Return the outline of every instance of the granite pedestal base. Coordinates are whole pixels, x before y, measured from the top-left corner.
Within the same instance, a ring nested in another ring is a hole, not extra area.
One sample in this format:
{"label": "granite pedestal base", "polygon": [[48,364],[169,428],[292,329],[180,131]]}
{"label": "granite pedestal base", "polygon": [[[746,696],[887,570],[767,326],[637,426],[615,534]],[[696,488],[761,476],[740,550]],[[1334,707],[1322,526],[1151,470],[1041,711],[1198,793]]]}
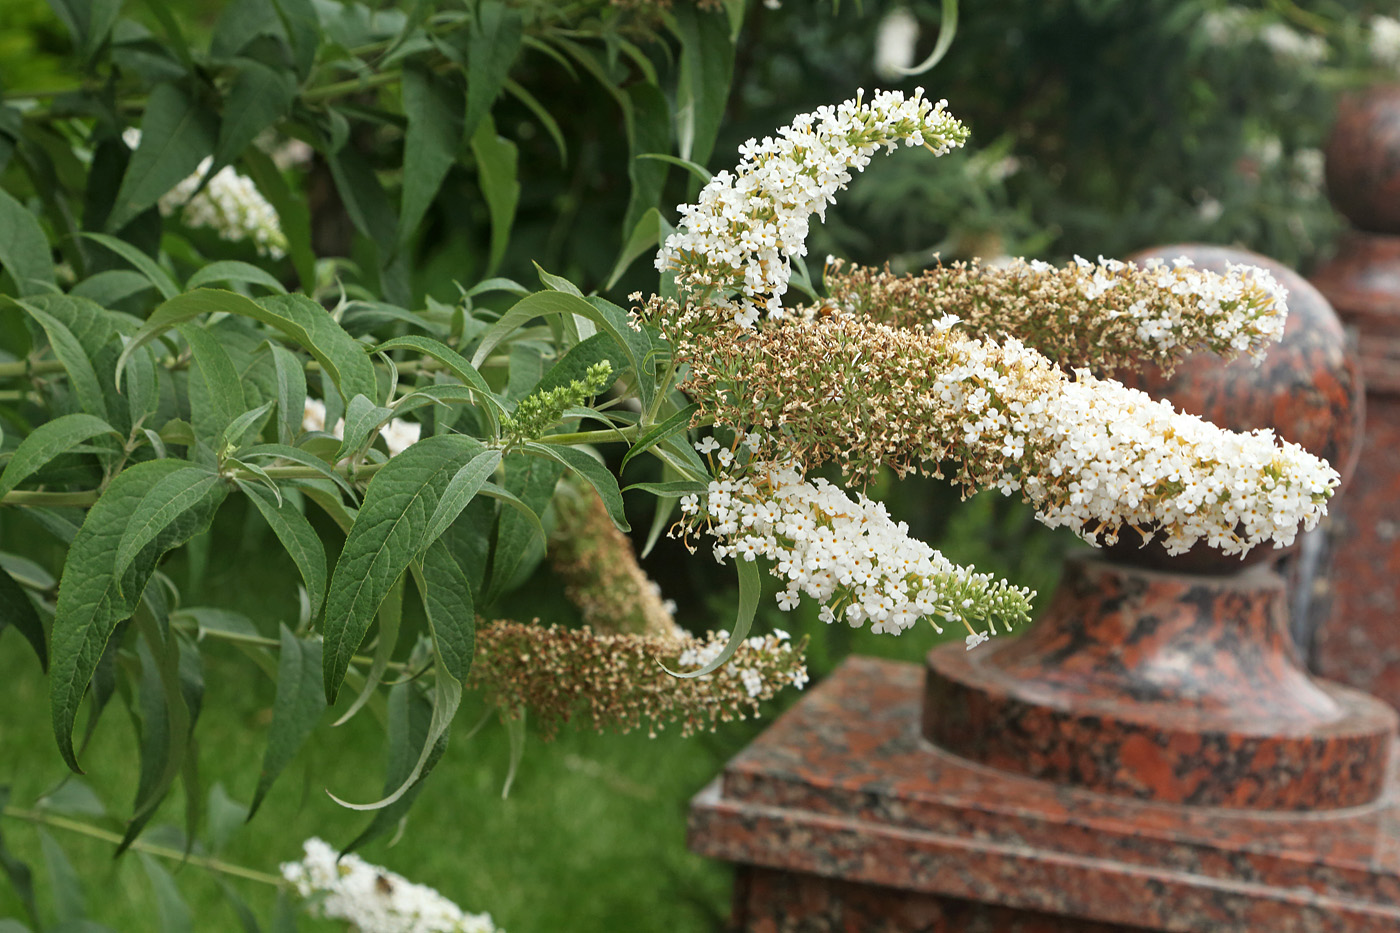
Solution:
{"label": "granite pedestal base", "polygon": [[1169,931],[1204,933],[1394,933],[1400,929],[1400,789],[1393,774],[1375,803],[1314,813],[1239,810],[1148,802],[1059,785],[978,765],[935,748],[920,735],[925,669],[916,665],[852,658],[735,759],[691,805],[690,845],[701,854],[738,863],[734,918],[738,929],[766,933],[888,931],[1035,933]]}

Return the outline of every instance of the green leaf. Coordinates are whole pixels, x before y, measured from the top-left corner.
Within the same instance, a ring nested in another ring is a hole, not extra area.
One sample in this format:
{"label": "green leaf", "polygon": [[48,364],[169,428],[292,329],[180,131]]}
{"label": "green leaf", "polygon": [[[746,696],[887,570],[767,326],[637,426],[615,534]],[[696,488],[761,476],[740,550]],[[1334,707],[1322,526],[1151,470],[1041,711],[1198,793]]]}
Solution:
{"label": "green leaf", "polygon": [[120,587],[120,582],[139,554],[188,512],[208,510],[211,502],[216,506],[227,493],[227,485],[217,473],[202,467],[185,466],[154,483],[146,492],[128,517],[128,521],[116,548],[113,573]]}
{"label": "green leaf", "polygon": [[665,482],[642,482],[629,485],[620,490],[624,493],[632,490],[641,490],[659,498],[677,498],[685,495],[698,494],[704,494],[708,489],[708,485],[702,482],[682,480]]}
{"label": "green leaf", "polygon": [[133,270],[122,269],[118,270],[107,270],[93,274],[72,288],[69,292],[70,296],[88,299],[104,307],[110,307],[126,299],[143,291],[154,287],[146,276]]}
{"label": "green leaf", "polygon": [[0,478],[0,499],[55,458],[91,438],[106,434],[121,436],[104,419],[85,413],[75,413],[60,416],[39,426],[27,436],[14,451]]}
{"label": "green leaf", "polygon": [[414,563],[413,568],[429,625],[437,663],[432,714],[417,760],[396,788],[377,801],[367,804],[352,804],[335,797],[342,806],[358,810],[382,809],[392,805],[407,794],[431,765],[439,742],[446,740],[447,731],[460,705],[463,684],[474,654],[475,609],[472,592],[464,572],[441,541],[434,541]]}
{"label": "green leaf", "polygon": [[[189,345],[195,365],[191,373],[190,399],[193,421],[197,437],[210,441],[221,436],[238,415],[246,409],[242,380],[221,340],[211,329],[197,323],[181,324],[176,328]],[[202,380],[203,386],[196,385],[195,376]]]}
{"label": "green leaf", "polygon": [[460,87],[453,81],[419,65],[410,63],[403,68],[401,85],[403,110],[408,123],[404,139],[403,185],[398,238],[400,244],[405,243],[417,229],[457,157],[461,145],[465,96]]}
{"label": "green leaf", "polygon": [[903,74],[911,76],[925,73],[930,70],[945,57],[956,35],[958,24],[958,0],[942,0],[939,33],[935,46],[926,59],[912,68],[897,68]]}
{"label": "green leaf", "polygon": [[145,105],[141,140],[129,163],[118,192],[115,205],[106,225],[109,232],[118,232],[138,215],[155,205],[162,196],[198,169],[201,160],[213,152],[218,138],[218,119],[213,113],[175,84],[161,82],[150,92]]}
{"label": "green leaf", "polygon": [[[257,920],[256,916],[238,891],[225,879],[215,874],[214,879],[220,890],[228,901],[238,920],[243,933],[262,933],[262,929]],[[279,890],[279,895],[286,892]]]}
{"label": "green leaf", "polygon": [[729,37],[726,18],[718,13],[704,12],[688,4],[675,7],[672,28],[682,45],[676,98],[678,143],[681,157],[703,164],[709,160],[725,111],[734,66],[734,46]]}
{"label": "green leaf", "polygon": [[84,232],[80,235],[96,242],[120,256],[146,277],[166,300],[175,297],[180,291],[174,280],[149,256],[136,247],[117,238],[102,233]]}
{"label": "green leaf", "polygon": [[405,587],[405,575],[401,575],[396,581],[386,598],[382,601],[376,616],[377,632],[375,642],[375,651],[369,668],[364,675],[364,682],[356,696],[343,714],[332,723],[332,727],[339,727],[354,717],[376,694],[391,661],[397,642],[402,622]]}
{"label": "green leaf", "polygon": [[287,251],[295,269],[302,288],[308,292],[316,288],[316,258],[311,246],[310,211],[304,200],[294,193],[269,156],[254,146],[245,149],[239,163],[277,213],[288,244]]}
{"label": "green leaf", "polygon": [[174,326],[202,314],[224,312],[251,318],[271,326],[302,346],[318,361],[345,398],[360,394],[372,397],[378,394],[376,370],[362,347],[316,302],[300,294],[268,296],[255,301],[232,292],[210,289],[199,289],[168,300],[153,312],[147,323],[124,349],[117,365],[118,375],[132,351]]}
{"label": "green leaf", "polygon": [[87,910],[86,901],[81,880],[62,848],[47,831],[41,828],[38,833],[50,883],[54,916],[59,923],[85,919]]}
{"label": "green leaf", "polygon": [[677,672],[663,667],[668,673],[681,678],[693,678],[707,675],[727,663],[747,636],[755,616],[762,588],[757,562],[735,557],[739,586],[739,598],[735,622],[728,641],[720,654],[697,670],[686,672]]}
{"label": "green leaf", "polygon": [[421,440],[387,462],[371,479],[361,508],[333,572],[326,609],[324,675],[327,700],[333,703],[352,657],[360,645],[378,606],[415,554],[430,542],[423,539],[430,516],[435,513],[444,488],[459,469],[482,450],[479,441],[461,435],[441,435]]}
{"label": "green leaf", "polygon": [[354,488],[324,460],[303,449],[277,444],[263,444],[240,452],[240,459],[247,460],[265,456],[288,460],[320,471],[323,476],[333,482],[353,498]]}
{"label": "green leaf", "polygon": [[367,238],[378,244],[386,257],[395,247],[398,223],[394,210],[382,185],[373,168],[364,155],[352,146],[346,145],[325,155],[344,207],[356,229]]}
{"label": "green leaf", "polygon": [[442,342],[428,337],[412,335],[392,339],[378,345],[375,351],[382,352],[398,349],[412,349],[441,363],[464,384],[474,389],[486,406],[485,412],[490,420],[494,431],[499,416],[506,414],[494,393],[475,367],[462,356]]}
{"label": "green leaf", "polygon": [[214,283],[225,282],[258,285],[267,289],[274,294],[286,294],[287,290],[278,279],[259,267],[245,262],[234,260],[220,260],[204,266],[194,273],[186,283],[186,290],[191,291]]}
{"label": "green leaf", "polygon": [[281,346],[274,343],[270,347],[273,356],[278,388],[277,402],[279,411],[278,428],[278,441],[286,446],[292,444],[302,431],[307,393],[304,367],[301,359]]}
{"label": "green leaf", "polygon": [[542,291],[530,295],[518,302],[509,310],[482,336],[472,360],[472,365],[479,369],[495,348],[513,332],[538,317],[579,315],[593,322],[613,339],[627,356],[628,366],[641,373],[640,364],[649,348],[649,338],[630,329],[626,313],[610,305],[600,307],[586,299],[559,291]]}
{"label": "green leaf", "polygon": [[661,216],[658,210],[654,207],[647,210],[637,222],[622,249],[605,285],[603,290],[611,290],[634,261],[659,243],[659,234],[661,227]]}
{"label": "green leaf", "polygon": [[599,494],[611,519],[620,530],[625,532],[630,530],[624,512],[622,499],[616,479],[606,467],[586,451],[573,447],[533,443],[526,443],[520,448],[528,454],[554,459],[567,467],[590,484]]}
{"label": "green leaf", "polygon": [[503,258],[508,244],[521,189],[517,176],[518,151],[514,143],[496,133],[494,122],[489,117],[482,120],[480,126],[471,138],[470,145],[476,160],[480,187],[487,204],[491,225],[490,252],[486,275],[493,274]]}
{"label": "green leaf", "polygon": [[46,672],[48,665],[47,647],[42,622],[29,596],[7,571],[0,569],[0,635],[8,625],[15,627],[34,649],[42,667]]}
{"label": "green leaf", "polygon": [[270,400],[254,409],[245,412],[234,419],[225,430],[221,438],[220,449],[229,448],[237,448],[241,445],[246,434],[258,420],[264,417],[277,402]]}
{"label": "green leaf", "polygon": [[210,852],[216,854],[222,852],[239,829],[249,819],[249,808],[229,795],[222,783],[216,782],[210,789],[207,796],[205,841]]}
{"label": "green leaf", "polygon": [[423,539],[427,542],[434,542],[461,513],[494,473],[502,458],[502,451],[493,448],[482,451],[459,469],[445,487],[429,520]]}
{"label": "green leaf", "polygon": [[108,417],[107,400],[97,376],[93,361],[79,340],[65,324],[38,304],[37,300],[8,299],[31,315],[45,331],[55,356],[63,365],[68,375],[75,395],[86,413],[103,418]]}
{"label": "green leaf", "polygon": [[[414,682],[396,684],[389,692],[388,713],[385,732],[388,738],[388,763],[384,788],[386,795],[402,786],[415,768],[419,770],[418,777],[401,796],[391,804],[377,811],[374,818],[364,831],[347,845],[343,852],[349,852],[388,832],[398,824],[422,788],[424,780],[446,749],[447,737],[445,732],[433,742],[427,742],[435,707]],[[422,767],[418,768],[425,747],[429,753]]]}
{"label": "green leaf", "polygon": [[165,477],[188,466],[177,460],[156,460],[133,465],[117,475],[88,514],[71,545],[64,565],[51,635],[51,711],[56,741],[67,765],[80,773],[72,742],[73,725],[78,706],[107,643],[118,623],[130,617],[160,556],[207,528],[219,503],[212,497],[204,499],[204,508],[184,513],[137,554],[122,581],[113,577],[113,556],[133,513],[149,491]]}
{"label": "green leaf", "polygon": [[158,922],[159,933],[193,933],[194,928],[192,916],[189,908],[185,903],[173,878],[153,856],[143,852],[141,856],[141,861],[155,894]]}
{"label": "green leaf", "polygon": [[[13,855],[5,844],[3,834],[0,832],[0,869],[9,881],[15,895],[33,923],[40,926],[41,922],[34,890],[32,871],[26,863]],[[10,789],[8,785],[0,785],[0,811],[8,804]]]}
{"label": "green leaf", "polygon": [[[552,501],[558,482],[566,470],[565,465],[552,458],[541,458],[513,452],[505,458],[506,490],[517,496],[530,513],[543,513]],[[514,578],[527,555],[537,532],[534,526],[539,524],[537,516],[532,523],[517,511],[500,515],[492,563],[490,586],[487,591],[487,602],[494,601]]]}
{"label": "green leaf", "polygon": [[522,14],[499,0],[486,0],[478,9],[470,33],[467,58],[468,72],[467,104],[463,128],[464,138],[474,139],[479,125],[488,122],[487,117],[508,76],[510,68],[519,52],[524,32]]}
{"label": "green leaf", "polygon": [[669,438],[688,430],[691,421],[700,406],[696,403],[692,403],[649,430],[635,443],[622,460],[619,471],[623,470],[630,460]]}
{"label": "green leaf", "polygon": [[249,821],[257,811],[275,780],[291,761],[314,729],[327,707],[319,676],[322,663],[322,646],[318,639],[298,639],[284,624],[280,628],[280,649],[276,694],[267,746],[258,782],[248,814]]}
{"label": "green leaf", "polygon": [[50,5],[72,34],[74,45],[81,53],[84,61],[90,61],[106,40],[119,16],[122,0],[50,0]]}
{"label": "green leaf", "polygon": [[234,161],[263,130],[277,122],[289,112],[296,95],[296,82],[291,74],[250,59],[238,59],[239,70],[226,99],[211,173]]}
{"label": "green leaf", "polygon": [[327,585],[327,560],[322,542],[307,519],[289,500],[284,498],[280,506],[270,501],[254,487],[248,487],[248,495],[270,526],[297,567],[305,586],[310,602],[312,620],[319,617]]}
{"label": "green leaf", "polygon": [[0,265],[14,280],[20,297],[57,290],[52,254],[46,236],[35,215],[4,190],[0,188]]}
{"label": "green leaf", "polygon": [[350,400],[346,413],[341,446],[333,458],[337,462],[368,446],[371,435],[394,416],[394,410],[376,405],[368,398],[363,395],[357,395]]}
{"label": "green leaf", "polygon": [[647,160],[656,160],[676,165],[687,170],[704,184],[709,182],[714,176],[704,166],[690,160],[662,153],[644,153],[637,156],[638,159]]}
{"label": "green leaf", "polygon": [[531,110],[554,142],[559,153],[561,167],[567,164],[567,147],[564,135],[557,122],[538,100],[525,88],[513,80],[507,79],[504,85],[504,89]]}
{"label": "green leaf", "polygon": [[[671,114],[664,93],[654,83],[637,82],[626,89],[632,104],[633,119],[629,150],[634,156],[648,152],[665,152],[671,148]],[[667,176],[666,162],[633,158],[628,165],[631,192],[622,227],[623,231],[632,231],[647,212],[658,208]]]}

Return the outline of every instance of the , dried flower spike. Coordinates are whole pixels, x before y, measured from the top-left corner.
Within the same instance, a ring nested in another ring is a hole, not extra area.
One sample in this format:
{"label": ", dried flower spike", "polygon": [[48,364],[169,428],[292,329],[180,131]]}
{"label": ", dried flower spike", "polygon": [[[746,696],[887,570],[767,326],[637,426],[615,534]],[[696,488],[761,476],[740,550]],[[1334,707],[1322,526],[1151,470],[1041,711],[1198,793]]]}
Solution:
{"label": ", dried flower spike", "polygon": [[350,923],[358,933],[504,933],[495,926],[489,914],[469,914],[432,888],[412,882],[395,873],[371,864],[351,853],[338,858],[335,849],[318,837],[305,840],[303,860],[282,864],[282,876],[310,903],[309,908],[314,915]]}
{"label": ", dried flower spike", "polygon": [[698,678],[674,678],[663,668],[693,670],[716,657],[729,639],[722,631],[699,638],[679,630],[666,637],[597,634],[590,630],[501,621],[477,625],[477,652],[469,683],[482,689],[504,709],[526,708],[547,738],[561,725],[577,717],[597,728],[628,732],[646,722],[653,735],[672,721],[679,723],[683,735],[714,728],[716,724],[759,715],[760,705],[787,686],[802,687],[808,681],[803,655],[805,640],[794,645],[783,632],[747,638],[725,667]]}
{"label": ", dried flower spike", "polygon": [[555,500],[556,526],[549,539],[548,554],[553,570],[564,580],[566,596],[580,609],[584,622],[597,632],[647,635],[666,639],[675,632],[674,603],[661,598],[660,589],[639,566],[631,540],[614,526],[600,497],[589,486],[566,480]]}
{"label": ", dried flower spike", "polygon": [[721,171],[703,188],[695,205],[680,205],[679,231],[668,237],[655,262],[658,270],[676,270],[678,285],[697,300],[692,310],[751,328],[764,311],[770,317],[783,316],[782,298],[787,290],[792,258],[804,256],[811,215],[824,218],[825,208],[879,149],[894,150],[899,144],[924,146],[939,155],[964,144],[969,131],[945,111],[946,101],[930,102],[920,89],[907,98],[899,91],[880,91],[866,104],[861,97],[799,116],[774,137],[749,141],[740,147],[741,161],[733,173]]}
{"label": ", dried flower spike", "polygon": [[[940,617],[964,623],[971,632],[976,622],[992,629],[1028,619],[1031,593],[951,563],[940,553],[908,535],[906,524],[892,521],[884,506],[859,494],[853,499],[823,478],[808,482],[793,466],[754,461],[740,467],[730,449],[718,448],[721,478],[711,481],[702,506],[698,496],[686,496],[680,504],[691,531],[704,531],[720,540],[713,550],[717,559],[772,560],[774,575],[786,583],[776,600],[784,611],[793,608],[804,594],[822,603],[820,618],[860,627],[869,621],[874,632],[900,633],[922,618]],[[696,447],[706,454],[714,449],[703,443]]]}
{"label": ", dried flower spike", "polygon": [[1063,367],[1088,366],[1101,374],[1136,368],[1148,360],[1169,372],[1183,350],[1205,348],[1228,358],[1250,351],[1258,360],[1282,336],[1287,313],[1286,292],[1266,269],[1230,264],[1225,274],[1194,268],[1190,260],[1148,260],[1144,265],[1101,258],[1096,264],[1080,258],[1062,268],[1019,258],[994,268],[976,262],[941,265],[916,275],[902,276],[856,265],[847,270],[839,259],[828,266],[826,284],[832,300],[844,310],[899,327],[937,327],[950,316],[957,317],[963,331],[973,336],[1014,336]]}

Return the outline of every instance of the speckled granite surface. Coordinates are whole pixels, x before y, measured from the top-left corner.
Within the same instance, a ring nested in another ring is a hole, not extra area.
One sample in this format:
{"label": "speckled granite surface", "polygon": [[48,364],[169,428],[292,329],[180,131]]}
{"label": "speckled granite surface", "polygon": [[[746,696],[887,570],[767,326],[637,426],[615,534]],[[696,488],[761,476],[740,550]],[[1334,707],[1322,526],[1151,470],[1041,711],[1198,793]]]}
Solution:
{"label": "speckled granite surface", "polygon": [[741,865],[735,917],[745,930],[802,933],[842,930],[1007,930],[1027,933],[1116,930],[1302,933],[1365,933],[1400,930],[1400,788],[1392,775],[1381,798],[1368,806],[1308,814],[1234,810],[1145,802],[1045,782],[978,765],[935,748],[919,734],[925,670],[917,666],[854,657],[736,758],[691,806],[691,848]]}

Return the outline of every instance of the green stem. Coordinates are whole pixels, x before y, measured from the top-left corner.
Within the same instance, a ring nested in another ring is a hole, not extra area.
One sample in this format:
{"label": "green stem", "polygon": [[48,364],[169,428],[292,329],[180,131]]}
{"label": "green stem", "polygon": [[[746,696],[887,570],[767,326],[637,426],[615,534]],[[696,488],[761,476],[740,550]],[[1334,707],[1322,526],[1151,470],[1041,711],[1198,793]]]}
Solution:
{"label": "green stem", "polygon": [[[179,616],[178,611],[172,618],[172,626],[181,630],[195,629],[201,639],[209,638],[236,643],[249,644],[276,649],[281,649],[281,640],[259,635],[251,635],[214,629],[200,629],[197,624],[191,625],[182,625],[178,622]],[[374,664],[374,659],[364,655],[356,655],[351,658],[352,663],[367,666]],[[391,661],[386,664],[387,669],[401,672],[411,669],[407,663]]]}
{"label": "green stem", "polygon": [[537,443],[570,446],[581,444],[616,442],[630,442],[638,438],[638,425],[630,425],[622,428],[548,435],[534,439]]}
{"label": "green stem", "polygon": [[[193,865],[218,873],[280,887],[286,883],[278,876],[231,864],[216,858],[201,856],[137,839],[129,846],[134,850]],[[83,822],[41,812],[6,805],[0,815],[71,832],[119,845],[124,840],[120,834]]]}
{"label": "green stem", "polygon": [[100,490],[86,490],[67,492],[50,492],[18,490],[5,494],[0,504],[17,506],[38,507],[84,507],[93,505],[99,497]]}
{"label": "green stem", "polygon": [[401,78],[401,72],[390,71],[334,83],[302,92],[301,99],[303,103],[314,103],[373,89],[398,82]]}

